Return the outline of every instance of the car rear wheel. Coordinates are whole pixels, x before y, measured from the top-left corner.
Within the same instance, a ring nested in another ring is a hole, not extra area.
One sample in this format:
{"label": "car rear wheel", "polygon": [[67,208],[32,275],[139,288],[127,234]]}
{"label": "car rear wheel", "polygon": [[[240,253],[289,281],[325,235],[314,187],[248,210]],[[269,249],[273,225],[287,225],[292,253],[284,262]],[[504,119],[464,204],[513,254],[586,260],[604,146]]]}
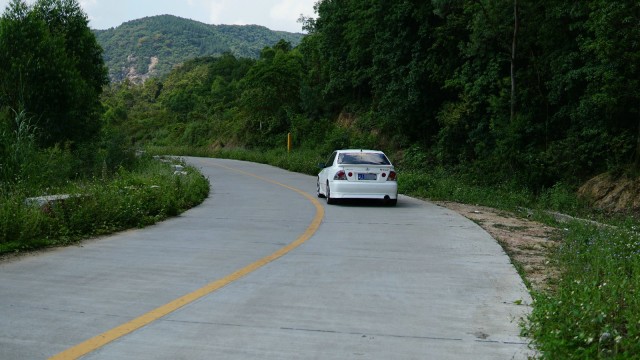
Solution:
{"label": "car rear wheel", "polygon": [[331,194],[329,184],[327,181],[326,188],[326,198],[327,204],[335,204],[336,200],[331,198]]}

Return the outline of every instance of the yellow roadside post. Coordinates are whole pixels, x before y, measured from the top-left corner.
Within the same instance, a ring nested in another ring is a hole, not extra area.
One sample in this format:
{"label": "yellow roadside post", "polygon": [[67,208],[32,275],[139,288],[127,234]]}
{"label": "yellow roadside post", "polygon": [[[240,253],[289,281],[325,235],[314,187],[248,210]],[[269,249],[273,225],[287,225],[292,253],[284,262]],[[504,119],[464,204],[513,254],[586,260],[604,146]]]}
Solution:
{"label": "yellow roadside post", "polygon": [[287,136],[287,146],[288,152],[290,152],[292,147],[292,136],[290,132],[289,132]]}

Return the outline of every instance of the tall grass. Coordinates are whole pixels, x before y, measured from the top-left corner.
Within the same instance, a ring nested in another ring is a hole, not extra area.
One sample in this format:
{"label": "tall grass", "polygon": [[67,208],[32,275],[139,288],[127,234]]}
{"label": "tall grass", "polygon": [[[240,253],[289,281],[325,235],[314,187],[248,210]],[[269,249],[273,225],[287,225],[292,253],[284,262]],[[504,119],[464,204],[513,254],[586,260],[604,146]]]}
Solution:
{"label": "tall grass", "polygon": [[498,187],[468,183],[463,176],[441,168],[436,168],[429,171],[399,171],[399,178],[398,182],[399,192],[408,195],[435,200],[450,201],[488,206],[508,210],[515,210],[521,207],[532,207],[535,203],[535,198],[532,193],[524,189],[511,188],[507,185]]}
{"label": "tall grass", "polygon": [[36,126],[32,124],[32,120],[27,115],[25,110],[19,111],[6,109],[7,112],[10,111],[14,114],[0,113],[0,190],[6,188],[7,184],[17,182],[23,181],[23,174],[29,171],[30,164],[34,164],[36,155],[35,140]]}
{"label": "tall grass", "polygon": [[318,163],[325,163],[324,155],[328,156],[330,154],[319,154],[316,150],[306,149],[289,152],[285,149],[272,149],[261,151],[240,148],[232,149],[210,149],[205,147],[173,146],[171,147],[147,147],[147,152],[152,155],[163,155],[168,154],[186,156],[194,156],[211,157],[232,159],[273,165],[291,171],[312,175],[316,175],[319,172]]}
{"label": "tall grass", "polygon": [[575,222],[564,226],[565,235],[553,258],[560,266],[562,273],[554,292],[536,294],[533,310],[526,327],[545,359],[635,359],[640,357],[640,235],[625,229],[589,225],[582,222]]}
{"label": "tall grass", "polygon": [[0,194],[0,253],[4,253],[71,243],[86,237],[109,233],[124,229],[152,224],[169,216],[176,215],[202,201],[209,193],[209,182],[193,168],[187,167],[187,175],[175,175],[171,166],[145,157],[131,170],[122,169],[108,179],[93,179],[70,183],[51,191],[74,195],[63,201],[53,202],[42,207],[30,204],[24,201],[29,194],[24,189]]}

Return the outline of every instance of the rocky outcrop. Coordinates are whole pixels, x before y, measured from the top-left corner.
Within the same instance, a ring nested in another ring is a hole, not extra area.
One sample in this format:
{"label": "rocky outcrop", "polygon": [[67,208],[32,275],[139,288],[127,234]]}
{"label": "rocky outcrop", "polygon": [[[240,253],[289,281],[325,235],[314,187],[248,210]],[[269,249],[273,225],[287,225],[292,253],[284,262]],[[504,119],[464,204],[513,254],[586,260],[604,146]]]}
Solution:
{"label": "rocky outcrop", "polygon": [[609,173],[605,173],[597,176],[585,183],[578,191],[579,197],[588,201],[595,207],[602,210],[614,212],[635,212],[640,210],[640,179],[636,179],[625,176],[615,177]]}
{"label": "rocky outcrop", "polygon": [[159,62],[159,58],[155,56],[150,57],[147,72],[142,74],[137,71],[135,66],[138,60],[133,54],[128,56],[127,61],[127,66],[123,69],[124,77],[132,83],[137,84],[141,84],[151,77],[157,75],[157,66]]}

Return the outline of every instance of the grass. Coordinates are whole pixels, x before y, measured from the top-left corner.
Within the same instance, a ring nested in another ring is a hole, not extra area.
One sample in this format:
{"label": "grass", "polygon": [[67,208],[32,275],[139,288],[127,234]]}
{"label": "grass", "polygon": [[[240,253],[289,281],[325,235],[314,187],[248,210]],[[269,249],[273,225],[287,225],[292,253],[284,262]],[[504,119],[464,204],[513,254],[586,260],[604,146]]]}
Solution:
{"label": "grass", "polygon": [[399,192],[407,195],[438,200],[482,205],[505,210],[514,211],[521,207],[532,207],[535,203],[535,198],[530,192],[520,189],[516,190],[505,187],[495,187],[471,184],[461,176],[443,169],[433,169],[429,172],[423,171],[404,171],[400,168]]}
{"label": "grass", "polygon": [[527,326],[528,333],[536,340],[536,344],[546,358],[579,359],[625,359],[638,358],[640,351],[640,252],[640,239],[637,233],[619,228],[596,226],[577,221],[565,225],[563,242],[553,255],[553,259],[561,265],[562,273],[553,292],[544,294],[536,294],[533,310]]}
{"label": "grass", "polygon": [[187,168],[188,175],[174,175],[172,167],[168,164],[146,158],[139,161],[133,170],[122,169],[107,180],[97,179],[73,183],[54,189],[49,189],[50,194],[80,194],[64,201],[55,203],[42,207],[26,204],[25,199],[32,195],[29,190],[17,190],[1,195],[0,204],[0,254],[29,250],[52,246],[65,245],[93,236],[106,234],[125,229],[145,226],[177,214],[200,203],[207,197],[209,190],[209,182],[193,168]]}
{"label": "grass", "polygon": [[151,147],[147,148],[147,152],[152,155],[172,154],[182,156],[195,156],[225,158],[273,165],[290,171],[302,173],[310,175],[317,175],[319,170],[318,163],[323,163],[327,160],[321,156],[325,154],[318,154],[317,151],[309,149],[289,152],[285,149],[274,149],[262,151],[258,151],[245,149],[218,149],[198,148],[183,146],[179,147]]}
{"label": "grass", "polygon": [[[537,220],[562,229],[561,245],[554,249],[549,258],[560,269],[561,277],[555,280],[553,288],[545,293],[533,292],[534,303],[531,315],[522,325],[523,333],[531,338],[542,359],[627,359],[640,358],[640,240],[637,220],[628,216],[611,217],[595,212],[577,199],[570,187],[560,184],[536,194],[510,185],[498,186],[484,186],[470,182],[467,177],[442,169],[431,169],[427,171],[400,170],[399,185],[400,193],[424,198],[482,205],[513,212],[520,212],[524,216],[523,208]],[[193,151],[183,147],[181,154],[191,154],[238,159],[266,163],[287,169],[313,175],[317,173],[316,162],[322,162],[322,155],[310,150],[296,152],[289,154],[282,150],[259,152],[246,150],[228,151]],[[566,224],[560,224],[548,214],[549,210],[567,213],[571,215],[592,218],[615,225],[598,227],[584,222],[576,221]],[[168,149],[154,149],[164,153]]]}

